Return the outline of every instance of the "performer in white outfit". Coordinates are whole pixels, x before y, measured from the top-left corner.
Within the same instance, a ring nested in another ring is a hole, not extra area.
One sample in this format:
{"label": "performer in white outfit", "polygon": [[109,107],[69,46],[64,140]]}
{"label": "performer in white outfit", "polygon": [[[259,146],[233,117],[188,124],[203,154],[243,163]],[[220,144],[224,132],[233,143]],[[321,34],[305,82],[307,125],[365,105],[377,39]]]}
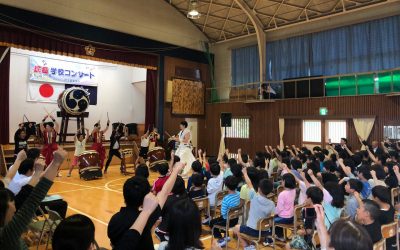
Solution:
{"label": "performer in white outfit", "polygon": [[192,138],[191,131],[187,128],[189,124],[185,121],[180,122],[180,130],[181,130],[178,134],[178,135],[173,137],[175,141],[179,142],[179,146],[176,152],[175,153],[176,156],[180,157],[180,161],[186,163],[186,165],[184,169],[183,168],[182,176],[183,176],[187,177],[191,169],[191,168],[192,163],[196,160],[192,152],[191,140]]}

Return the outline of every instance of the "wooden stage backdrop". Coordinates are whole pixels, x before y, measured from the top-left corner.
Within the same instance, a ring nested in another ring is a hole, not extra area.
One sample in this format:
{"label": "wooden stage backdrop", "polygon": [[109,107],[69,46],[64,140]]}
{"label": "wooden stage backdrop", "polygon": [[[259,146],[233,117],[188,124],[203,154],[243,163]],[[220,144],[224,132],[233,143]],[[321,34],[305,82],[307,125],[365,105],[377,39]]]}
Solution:
{"label": "wooden stage backdrop", "polygon": [[[283,140],[286,145],[300,145],[302,142],[302,119],[324,119],[328,120],[337,119],[343,119],[347,120],[347,134],[350,145],[354,148],[360,149],[361,145],[358,140],[352,120],[352,118],[372,117],[376,117],[374,126],[370,135],[369,140],[375,139],[379,140],[383,140],[383,125],[400,125],[400,97],[390,97],[383,95],[371,95],[369,96],[335,97],[303,99],[280,100],[270,103],[265,102],[261,103],[234,103],[206,104],[206,110],[205,119],[199,119],[198,146],[207,149],[209,155],[216,155],[218,152],[221,133],[219,126],[220,112],[231,112],[234,117],[250,117],[250,139],[227,139],[227,143],[229,148],[234,151],[241,148],[253,156],[256,151],[260,151],[264,149],[264,145],[279,145],[279,131],[278,118],[285,118],[285,131]],[[327,107],[329,112],[329,116],[319,116],[319,107]]]}

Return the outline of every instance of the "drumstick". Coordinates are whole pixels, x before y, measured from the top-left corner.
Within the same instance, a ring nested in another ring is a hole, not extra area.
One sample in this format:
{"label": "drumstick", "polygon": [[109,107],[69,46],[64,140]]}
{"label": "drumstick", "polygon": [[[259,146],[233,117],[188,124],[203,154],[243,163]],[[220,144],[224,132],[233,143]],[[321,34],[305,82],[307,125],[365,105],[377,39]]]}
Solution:
{"label": "drumstick", "polygon": [[50,114],[46,108],[44,107],[43,107],[48,116],[50,116]]}
{"label": "drumstick", "polygon": [[50,113],[51,114],[55,112],[56,110],[57,109],[53,109]]}
{"label": "drumstick", "polygon": [[107,119],[109,122],[109,116],[107,111]]}
{"label": "drumstick", "polygon": [[163,132],[169,137],[173,137],[166,131]]}

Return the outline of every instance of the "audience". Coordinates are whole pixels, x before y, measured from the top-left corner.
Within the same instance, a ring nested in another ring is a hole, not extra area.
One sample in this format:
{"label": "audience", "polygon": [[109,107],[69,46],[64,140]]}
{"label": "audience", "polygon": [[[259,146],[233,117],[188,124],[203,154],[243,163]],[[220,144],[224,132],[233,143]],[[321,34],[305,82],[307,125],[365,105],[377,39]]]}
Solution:
{"label": "audience", "polygon": [[[282,184],[281,184],[284,189],[278,196],[277,204],[275,210],[275,220],[274,220],[276,224],[280,223],[281,224],[289,224],[293,223],[294,210],[296,193],[296,184],[294,176],[289,173],[287,173],[282,176]],[[275,233],[278,240],[284,241],[283,236],[283,232],[282,228],[277,227]]]}
{"label": "audience", "polygon": [[204,178],[202,174],[196,174],[196,173],[191,176],[192,178],[192,182],[193,186],[190,189],[188,194],[191,199],[196,199],[205,197],[206,195],[203,188],[204,180]]}
{"label": "audience", "polygon": [[168,163],[164,162],[166,163],[159,163],[155,165],[155,167],[158,171],[160,175],[154,183],[152,188],[152,192],[155,194],[156,194],[161,191],[163,186],[168,179],[169,177],[168,173],[169,169]]}

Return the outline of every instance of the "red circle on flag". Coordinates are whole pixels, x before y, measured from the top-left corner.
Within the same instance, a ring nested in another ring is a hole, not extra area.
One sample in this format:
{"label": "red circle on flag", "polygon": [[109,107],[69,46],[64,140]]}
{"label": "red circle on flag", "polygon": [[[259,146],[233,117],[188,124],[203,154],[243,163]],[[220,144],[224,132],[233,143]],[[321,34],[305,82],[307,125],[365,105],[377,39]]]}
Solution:
{"label": "red circle on flag", "polygon": [[54,92],[54,91],[53,87],[49,84],[42,84],[39,88],[39,92],[41,96],[47,98],[52,96]]}

